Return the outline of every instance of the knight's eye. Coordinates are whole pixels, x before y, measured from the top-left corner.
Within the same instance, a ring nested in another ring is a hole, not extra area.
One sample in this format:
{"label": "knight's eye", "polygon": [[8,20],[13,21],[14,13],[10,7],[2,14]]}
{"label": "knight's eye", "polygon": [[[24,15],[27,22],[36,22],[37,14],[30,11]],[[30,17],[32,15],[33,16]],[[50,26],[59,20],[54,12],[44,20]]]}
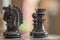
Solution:
{"label": "knight's eye", "polygon": [[12,17],[11,15],[10,17]]}

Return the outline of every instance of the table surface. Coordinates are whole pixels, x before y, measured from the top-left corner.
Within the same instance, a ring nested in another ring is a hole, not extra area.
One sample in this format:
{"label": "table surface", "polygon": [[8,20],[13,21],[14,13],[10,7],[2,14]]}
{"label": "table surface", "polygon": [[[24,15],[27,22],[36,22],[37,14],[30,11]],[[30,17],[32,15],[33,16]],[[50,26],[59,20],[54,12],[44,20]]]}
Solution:
{"label": "table surface", "polygon": [[[58,35],[50,35],[45,38],[32,38],[32,37],[29,39],[23,39],[26,40],[60,40],[60,36]],[[17,38],[7,39],[3,38],[0,34],[0,40],[24,40],[21,38]]]}

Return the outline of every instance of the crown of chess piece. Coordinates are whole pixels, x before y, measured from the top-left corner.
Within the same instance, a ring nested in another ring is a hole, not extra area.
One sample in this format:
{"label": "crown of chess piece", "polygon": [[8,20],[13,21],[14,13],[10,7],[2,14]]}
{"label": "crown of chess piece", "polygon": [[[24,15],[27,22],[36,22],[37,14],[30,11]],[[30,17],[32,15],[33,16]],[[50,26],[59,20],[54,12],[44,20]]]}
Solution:
{"label": "crown of chess piece", "polygon": [[43,23],[45,19],[44,17],[46,9],[40,9],[36,10],[36,13],[35,13],[31,16],[35,19],[33,20],[34,24],[33,23],[34,27],[34,28],[31,34],[33,37],[34,38],[42,38],[46,37],[48,33],[46,31],[44,27],[44,24]]}
{"label": "crown of chess piece", "polygon": [[21,9],[15,6],[11,7],[9,4],[9,7],[3,7],[4,11],[5,10],[3,18],[4,22],[5,20],[7,24],[6,23],[7,28],[3,34],[4,37],[7,38],[20,38],[21,36],[21,32],[20,34],[18,29],[19,25],[21,25],[23,22],[23,15],[21,10],[19,10]]}

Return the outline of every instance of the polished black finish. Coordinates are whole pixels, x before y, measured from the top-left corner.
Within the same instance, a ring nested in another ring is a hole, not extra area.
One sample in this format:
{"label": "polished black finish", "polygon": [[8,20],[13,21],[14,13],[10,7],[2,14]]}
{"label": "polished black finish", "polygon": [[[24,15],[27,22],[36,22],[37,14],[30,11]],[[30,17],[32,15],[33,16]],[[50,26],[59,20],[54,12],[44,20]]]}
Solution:
{"label": "polished black finish", "polygon": [[19,10],[21,9],[15,6],[11,7],[11,6],[7,7],[3,7],[4,11],[5,10],[3,18],[5,22],[6,20],[7,25],[6,23],[7,28],[5,32],[3,34],[4,37],[7,38],[20,38],[21,37],[21,33],[20,35],[18,28],[23,22],[23,15],[21,10]]}
{"label": "polished black finish", "polygon": [[45,19],[44,17],[46,9],[39,9],[36,11],[37,12],[33,14],[34,21],[33,19],[34,25],[33,23],[34,27],[34,28],[31,34],[34,38],[41,38],[46,37],[48,33],[45,31],[44,24],[43,23]]}

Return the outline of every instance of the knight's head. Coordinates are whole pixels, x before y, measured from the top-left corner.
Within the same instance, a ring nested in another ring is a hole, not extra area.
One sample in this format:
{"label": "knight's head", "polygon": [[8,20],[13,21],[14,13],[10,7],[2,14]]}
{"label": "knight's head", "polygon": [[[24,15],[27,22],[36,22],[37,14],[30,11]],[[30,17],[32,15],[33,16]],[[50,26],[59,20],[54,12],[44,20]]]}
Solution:
{"label": "knight's head", "polygon": [[4,7],[2,8],[6,11],[10,11],[11,10],[11,6],[9,4],[9,7]]}

